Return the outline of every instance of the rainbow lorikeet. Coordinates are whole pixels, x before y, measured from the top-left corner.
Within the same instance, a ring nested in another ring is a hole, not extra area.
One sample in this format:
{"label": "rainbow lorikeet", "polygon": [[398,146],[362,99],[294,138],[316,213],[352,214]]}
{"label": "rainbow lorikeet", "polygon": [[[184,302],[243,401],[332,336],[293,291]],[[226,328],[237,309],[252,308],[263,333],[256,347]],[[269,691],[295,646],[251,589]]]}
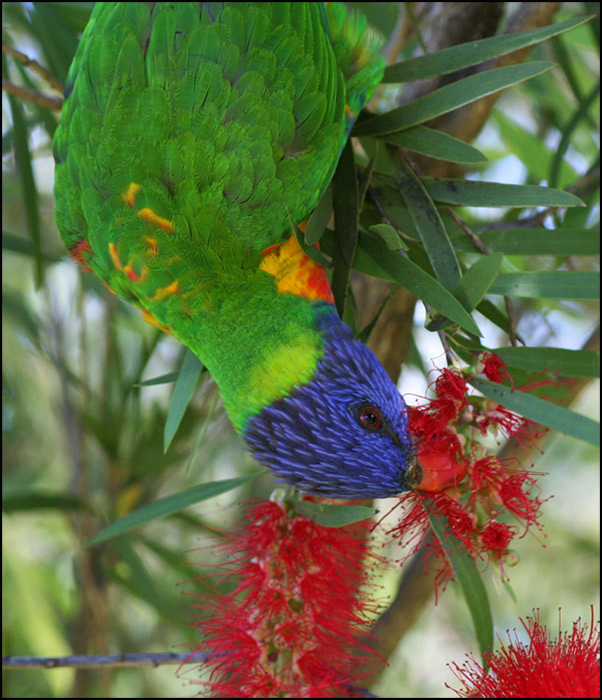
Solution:
{"label": "rainbow lorikeet", "polygon": [[219,386],[228,415],[258,461],[272,469],[280,479],[308,493],[336,498],[387,497],[406,490],[419,479],[404,401],[373,353],[339,320],[325,271],[304,254],[291,230],[291,222],[303,222],[315,208],[330,181],[354,120],[382,77],[383,60],[361,14],[348,14],[343,4],[306,2],[154,3],[96,3],[68,76],[61,122],[54,138],[56,217],[63,238],[73,257],[101,278],[112,291],[143,310],[148,320],[173,334],[201,359]]}

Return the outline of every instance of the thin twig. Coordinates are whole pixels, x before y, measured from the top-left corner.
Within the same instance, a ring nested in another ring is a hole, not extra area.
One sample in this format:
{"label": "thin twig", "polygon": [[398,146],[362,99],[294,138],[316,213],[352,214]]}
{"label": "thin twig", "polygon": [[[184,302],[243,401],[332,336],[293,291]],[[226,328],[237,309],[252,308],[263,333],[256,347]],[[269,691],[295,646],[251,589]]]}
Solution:
{"label": "thin twig", "polygon": [[43,107],[54,110],[61,110],[63,102],[62,98],[45,95],[33,89],[23,86],[19,86],[3,79],[2,82],[2,90],[10,94],[35,103]]}
{"label": "thin twig", "polygon": [[451,207],[446,207],[445,210],[450,216],[462,229],[482,254],[488,255],[490,252],[481,239],[466,223]]}
{"label": "thin twig", "polygon": [[36,668],[49,669],[70,667],[85,668],[143,666],[157,667],[163,665],[178,665],[192,663],[205,663],[210,655],[206,652],[191,653],[160,653],[105,655],[94,656],[78,655],[57,657],[2,656],[2,669],[29,669]]}
{"label": "thin twig", "polygon": [[2,42],[2,52],[13,57],[16,60],[26,67],[30,68],[44,79],[45,81],[62,95],[64,92],[64,88],[58,80],[51,74],[49,70],[40,65],[36,60],[30,58],[26,55],[6,43]]}
{"label": "thin twig", "polygon": [[[490,224],[482,230],[485,231],[490,231],[519,228],[527,228],[538,227],[542,225],[547,217],[553,214],[563,207],[557,206],[549,206],[529,217],[512,221],[508,221],[504,220]],[[563,191],[578,196],[585,196],[596,190],[599,186],[600,170],[599,166],[592,168],[579,179],[574,185],[564,188]]]}

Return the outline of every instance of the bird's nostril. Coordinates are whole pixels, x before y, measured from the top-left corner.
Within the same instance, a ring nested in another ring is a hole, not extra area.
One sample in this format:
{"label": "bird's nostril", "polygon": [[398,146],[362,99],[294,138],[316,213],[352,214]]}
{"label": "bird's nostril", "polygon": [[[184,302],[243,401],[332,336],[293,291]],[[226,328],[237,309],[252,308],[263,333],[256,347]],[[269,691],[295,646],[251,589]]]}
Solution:
{"label": "bird's nostril", "polygon": [[415,489],[419,486],[422,481],[423,477],[423,473],[422,469],[419,464],[414,460],[408,467],[406,471],[405,479],[407,486],[411,489]]}

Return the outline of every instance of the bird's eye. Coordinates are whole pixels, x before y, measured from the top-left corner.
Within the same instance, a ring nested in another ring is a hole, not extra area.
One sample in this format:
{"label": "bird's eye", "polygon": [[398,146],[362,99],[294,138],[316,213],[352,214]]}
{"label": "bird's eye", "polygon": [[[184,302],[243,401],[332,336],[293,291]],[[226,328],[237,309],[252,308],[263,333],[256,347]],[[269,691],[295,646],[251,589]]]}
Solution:
{"label": "bird's eye", "polygon": [[381,425],[382,421],[380,415],[377,410],[371,407],[365,407],[359,414],[359,419],[363,426],[369,429],[373,430],[378,429]]}

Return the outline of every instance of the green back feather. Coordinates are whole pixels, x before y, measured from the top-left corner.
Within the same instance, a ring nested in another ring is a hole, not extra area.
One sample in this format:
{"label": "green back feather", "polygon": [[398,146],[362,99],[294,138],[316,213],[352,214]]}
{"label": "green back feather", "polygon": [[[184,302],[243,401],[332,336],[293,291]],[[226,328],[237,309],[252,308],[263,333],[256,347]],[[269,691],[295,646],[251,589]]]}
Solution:
{"label": "green back feather", "polygon": [[[327,28],[321,3],[182,3],[96,3],[68,76],[65,106],[53,145],[57,165],[55,186],[57,223],[68,248],[88,242],[83,257],[87,265],[119,295],[146,310],[197,353],[219,383],[233,419],[239,427],[265,403],[285,394],[295,383],[308,380],[319,357],[322,341],[312,328],[312,305],[307,299],[277,292],[273,277],[258,269],[262,251],[290,236],[290,218],[299,223],[313,211],[332,175],[347,131],[346,104],[357,110],[379,81],[383,66],[372,43],[362,47],[363,24],[356,16],[350,29],[345,23],[346,11],[338,3],[329,4]],[[272,381],[258,378],[258,367],[271,368]]]}

